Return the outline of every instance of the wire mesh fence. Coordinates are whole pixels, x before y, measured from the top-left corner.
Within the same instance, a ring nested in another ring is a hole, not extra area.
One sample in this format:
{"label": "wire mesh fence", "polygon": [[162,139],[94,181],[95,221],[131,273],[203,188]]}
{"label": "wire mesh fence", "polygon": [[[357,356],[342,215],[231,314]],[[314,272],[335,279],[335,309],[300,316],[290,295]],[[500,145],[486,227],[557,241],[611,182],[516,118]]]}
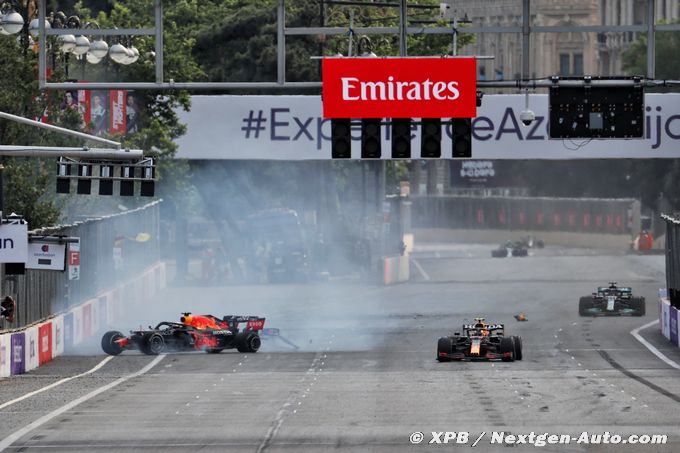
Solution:
{"label": "wire mesh fence", "polygon": [[80,238],[80,274],[77,280],[69,280],[68,263],[64,272],[47,270],[27,269],[24,275],[2,275],[1,296],[11,295],[18,303],[14,322],[0,324],[0,330],[18,328],[28,325],[62,311],[138,274],[160,259],[159,221],[161,199],[139,208],[110,216],[94,218],[72,224],[34,230],[29,234],[41,236],[55,235]]}

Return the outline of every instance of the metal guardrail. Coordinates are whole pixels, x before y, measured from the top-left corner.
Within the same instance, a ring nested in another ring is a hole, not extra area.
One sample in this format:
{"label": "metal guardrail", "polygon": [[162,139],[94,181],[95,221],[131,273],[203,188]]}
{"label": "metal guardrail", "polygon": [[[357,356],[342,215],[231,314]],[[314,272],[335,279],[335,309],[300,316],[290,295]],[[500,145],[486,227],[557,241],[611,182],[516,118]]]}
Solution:
{"label": "metal guardrail", "polygon": [[[3,280],[0,294],[12,296],[17,302],[17,310],[14,322],[10,324],[5,321],[0,321],[0,330],[20,328],[65,310],[70,307],[90,298],[107,289],[138,274],[160,259],[160,240],[159,236],[160,204],[163,200],[158,200],[136,209],[117,214],[94,218],[68,225],[63,225],[30,231],[36,235],[64,235],[80,238],[80,280],[69,280],[68,272],[27,269],[24,275],[7,275]],[[114,255],[114,248],[120,249]]]}
{"label": "metal guardrail", "polygon": [[661,217],[665,220],[667,225],[666,232],[666,275],[668,292],[668,296],[673,307],[680,308],[680,212],[672,215],[662,215]]}

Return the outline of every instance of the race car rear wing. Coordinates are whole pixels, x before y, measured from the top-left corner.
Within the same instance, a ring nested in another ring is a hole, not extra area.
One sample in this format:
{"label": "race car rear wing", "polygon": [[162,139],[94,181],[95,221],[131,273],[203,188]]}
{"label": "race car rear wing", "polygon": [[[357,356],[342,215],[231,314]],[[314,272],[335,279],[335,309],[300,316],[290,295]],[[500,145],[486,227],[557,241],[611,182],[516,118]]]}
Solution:
{"label": "race car rear wing", "polygon": [[258,331],[263,330],[265,322],[265,317],[249,316],[228,315],[223,317],[223,321],[227,323],[230,327],[235,328],[241,323],[247,323],[245,330]]}
{"label": "race car rear wing", "polygon": [[464,330],[471,330],[480,329],[480,328],[488,331],[497,330],[503,330],[504,328],[504,324],[492,324],[486,325],[483,327],[478,327],[474,324],[464,324],[463,327]]}

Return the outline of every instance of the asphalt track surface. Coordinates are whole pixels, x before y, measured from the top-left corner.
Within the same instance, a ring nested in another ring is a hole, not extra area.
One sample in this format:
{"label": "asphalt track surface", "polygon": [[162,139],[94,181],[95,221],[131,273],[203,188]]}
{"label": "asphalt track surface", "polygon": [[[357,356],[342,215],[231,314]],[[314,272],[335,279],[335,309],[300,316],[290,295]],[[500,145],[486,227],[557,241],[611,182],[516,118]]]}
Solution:
{"label": "asphalt track surface", "polygon": [[[133,303],[121,331],[179,317],[180,312],[266,315],[268,327],[280,327],[283,339],[267,339],[257,355],[226,351],[221,354],[187,353],[150,357],[131,351],[112,359],[96,371],[0,409],[0,446],[11,452],[126,452],[143,451],[200,452],[433,451],[464,451],[484,431],[475,451],[507,451],[508,447],[489,444],[491,432],[570,434],[667,434],[667,445],[517,445],[510,451],[680,451],[680,371],[661,361],[630,334],[631,330],[658,318],[656,292],[664,283],[664,257],[547,247],[526,258],[490,258],[490,246],[432,245],[413,253],[412,282],[384,288],[352,280],[310,284],[169,288],[153,300]],[[508,334],[522,335],[525,360],[516,362],[435,362],[436,339],[457,330],[476,316],[507,325]],[[0,380],[0,405],[64,378],[86,372],[106,358],[95,343],[83,345],[76,355],[60,357],[46,366],[22,376]],[[581,318],[577,311],[578,297],[611,280],[633,287],[634,293],[647,298],[646,317]],[[469,431],[469,445],[430,445],[431,431]],[[662,338],[655,324],[640,333],[670,359],[680,363],[680,353]],[[425,439],[419,446],[409,443],[410,433],[423,431]],[[517,322],[512,316],[521,311],[528,316],[528,322]]]}

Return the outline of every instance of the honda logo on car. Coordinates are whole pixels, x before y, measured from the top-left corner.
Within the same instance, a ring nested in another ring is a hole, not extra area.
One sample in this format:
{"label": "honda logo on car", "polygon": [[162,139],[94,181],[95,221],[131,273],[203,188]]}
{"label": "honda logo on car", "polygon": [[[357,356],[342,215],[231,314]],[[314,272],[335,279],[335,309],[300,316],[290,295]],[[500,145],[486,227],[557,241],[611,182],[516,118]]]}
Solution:
{"label": "honda logo on car", "polygon": [[323,60],[323,109],[325,118],[472,118],[476,116],[476,62],[473,58],[328,58]]}

